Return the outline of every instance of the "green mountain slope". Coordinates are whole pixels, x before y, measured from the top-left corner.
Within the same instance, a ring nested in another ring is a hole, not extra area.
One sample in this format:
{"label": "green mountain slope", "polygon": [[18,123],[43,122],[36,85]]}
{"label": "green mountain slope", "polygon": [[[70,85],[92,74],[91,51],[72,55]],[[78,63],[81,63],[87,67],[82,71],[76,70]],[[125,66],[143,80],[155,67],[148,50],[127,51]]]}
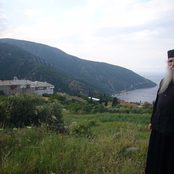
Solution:
{"label": "green mountain slope", "polygon": [[102,93],[113,94],[117,91],[128,90],[132,89],[147,88],[157,86],[154,82],[144,78],[130,70],[117,66],[112,65],[105,63],[89,61],[81,59],[71,55],[67,54],[59,49],[45,45],[37,43],[26,41],[11,39],[0,39],[0,42],[3,42],[15,45],[43,59],[48,63],[53,64],[58,71],[65,75],[70,79],[78,81],[99,91]]}
{"label": "green mountain slope", "polygon": [[16,46],[4,43],[0,43],[0,80],[3,79],[13,79],[15,75],[16,76],[20,79],[27,79],[35,81],[46,81],[51,84],[55,85],[55,90],[56,92],[60,91],[64,91],[68,93],[82,93],[86,95],[88,95],[92,90],[92,89],[83,84],[76,81],[68,78],[64,75],[59,72],[56,71],[54,67],[40,58],[35,56],[28,52]]}

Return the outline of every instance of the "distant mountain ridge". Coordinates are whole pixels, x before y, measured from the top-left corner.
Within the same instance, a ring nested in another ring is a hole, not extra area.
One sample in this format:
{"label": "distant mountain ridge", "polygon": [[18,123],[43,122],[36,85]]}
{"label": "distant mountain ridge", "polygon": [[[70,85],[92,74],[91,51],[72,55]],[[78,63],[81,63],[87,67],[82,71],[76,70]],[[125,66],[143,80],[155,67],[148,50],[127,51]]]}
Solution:
{"label": "distant mountain ridge", "polygon": [[54,67],[40,58],[35,56],[28,52],[16,46],[5,43],[0,43],[0,80],[12,79],[16,76],[20,79],[28,79],[34,81],[45,81],[54,85],[55,85],[55,91],[65,91],[69,93],[83,93],[84,95],[88,95],[91,90],[93,93],[97,93],[96,91],[92,89],[77,81],[67,78],[66,76],[55,70],[55,67]]}
{"label": "distant mountain ridge", "polygon": [[96,62],[84,60],[74,56],[68,54],[57,48],[51,47],[46,45],[28,41],[17,40],[13,39],[0,39],[0,43],[6,43],[17,46],[29,52],[37,57],[35,61],[39,62],[53,70],[58,72],[65,76],[68,79],[70,79],[80,83],[87,87],[92,89],[98,93],[114,94],[119,91],[126,90],[130,90],[144,88],[148,88],[156,86],[157,84],[145,78],[144,78],[130,70],[118,66],[112,65],[106,63]]}

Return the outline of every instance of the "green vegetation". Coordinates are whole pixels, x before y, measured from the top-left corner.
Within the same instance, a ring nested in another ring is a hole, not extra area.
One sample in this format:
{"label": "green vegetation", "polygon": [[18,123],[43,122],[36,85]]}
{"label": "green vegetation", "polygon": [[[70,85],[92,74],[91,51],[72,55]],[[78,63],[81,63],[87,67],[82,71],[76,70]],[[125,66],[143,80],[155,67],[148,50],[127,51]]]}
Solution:
{"label": "green vegetation", "polygon": [[[18,47],[11,45],[3,43],[4,44],[0,43],[0,62],[1,60],[0,67],[0,80],[8,79],[9,80],[13,79],[16,75],[19,79],[28,79],[34,81],[40,81],[45,82],[45,81],[54,85],[55,87],[54,91],[62,91],[63,89],[68,93],[79,93],[79,91],[77,90],[71,90],[69,87],[69,83],[73,82],[71,80],[61,73],[55,70],[51,65],[40,58],[35,56],[28,52]],[[73,81],[74,85],[75,84],[80,88],[84,87],[82,88],[85,90],[89,92],[90,88],[88,87],[83,86],[85,85],[78,83],[80,82]],[[0,92],[0,95],[2,95],[2,92]]]}
{"label": "green vegetation", "polygon": [[4,128],[22,128],[28,126],[39,126],[42,124],[40,123],[44,123],[48,126],[46,127],[49,128],[59,129],[59,128],[63,122],[62,119],[63,115],[62,114],[62,109],[60,105],[56,100],[52,103],[47,104],[43,98],[36,96],[30,96],[29,94],[25,93],[21,95],[17,94],[10,96],[6,97],[1,103],[0,101],[0,126]]}
{"label": "green vegetation", "polygon": [[[46,45],[25,41],[10,39],[0,39],[0,42],[11,44],[10,49],[7,45],[0,49],[0,54],[4,52],[6,53],[6,59],[3,54],[1,56],[2,60],[1,59],[0,74],[1,74],[0,78],[7,78],[11,77],[18,76],[18,78],[27,78],[31,80],[46,81],[52,83],[55,87],[56,92],[64,91],[70,94],[70,93],[75,94],[75,93],[88,95],[92,92],[95,94],[105,93],[106,95],[110,95],[117,92],[125,90],[130,90],[142,88],[146,88],[155,87],[156,85],[155,83],[145,78],[144,78],[130,70],[117,66],[111,65],[106,63],[98,62],[88,61],[69,55],[62,51],[56,48],[51,47]],[[16,45],[14,48],[12,45]]]}
{"label": "green vegetation", "polygon": [[0,96],[5,95],[4,92],[5,91],[0,90]]}
{"label": "green vegetation", "polygon": [[130,173],[137,174],[144,174],[149,137],[150,133],[147,128],[150,120],[151,109],[135,108],[130,106],[126,106],[118,104],[112,108],[112,100],[108,100],[109,107],[94,101],[90,105],[90,99],[80,99],[79,97],[71,96],[71,101],[69,94],[66,98],[55,94],[51,96],[40,97],[36,96],[31,96],[27,94],[19,95],[17,94],[13,96],[0,96],[0,173],[7,174],[13,173],[20,174],[28,173],[47,174],[53,173],[80,174],[88,173],[92,174],[105,173],[115,174],[116,173],[126,174]]}
{"label": "green vegetation", "polygon": [[141,115],[133,114],[135,115],[100,114],[96,115],[64,115],[64,121],[72,131],[68,134],[58,134],[53,131],[47,131],[46,126],[27,128],[11,130],[9,129],[0,130],[0,154],[1,158],[0,165],[0,173],[49,173],[47,174],[54,173],[76,173],[80,174],[89,173],[108,173],[112,174],[119,173],[126,174],[130,173],[139,174],[144,173],[149,136],[149,133],[147,129],[147,123],[150,119],[150,115]]}

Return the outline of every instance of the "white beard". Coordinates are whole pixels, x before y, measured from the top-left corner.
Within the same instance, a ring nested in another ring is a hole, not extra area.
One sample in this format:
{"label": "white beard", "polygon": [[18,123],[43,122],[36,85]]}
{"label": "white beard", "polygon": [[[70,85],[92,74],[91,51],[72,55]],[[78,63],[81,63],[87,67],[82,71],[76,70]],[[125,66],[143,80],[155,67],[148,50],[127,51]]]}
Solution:
{"label": "white beard", "polygon": [[168,67],[167,70],[166,74],[162,82],[161,87],[159,93],[159,94],[164,92],[167,88],[172,80],[173,84],[174,82],[174,70],[170,68],[172,68],[173,67]]}

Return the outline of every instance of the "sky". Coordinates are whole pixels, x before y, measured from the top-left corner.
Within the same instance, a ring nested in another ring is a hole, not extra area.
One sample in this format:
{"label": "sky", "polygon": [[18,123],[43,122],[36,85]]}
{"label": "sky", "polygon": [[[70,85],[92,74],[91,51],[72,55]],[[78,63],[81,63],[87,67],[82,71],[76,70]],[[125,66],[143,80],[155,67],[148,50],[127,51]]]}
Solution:
{"label": "sky", "polygon": [[44,44],[58,48],[67,53],[86,60],[109,63],[110,64],[120,66],[131,70],[137,73],[163,73],[166,71],[167,63],[167,51],[174,48],[174,0],[0,0],[0,38],[10,38],[31,41]]}

